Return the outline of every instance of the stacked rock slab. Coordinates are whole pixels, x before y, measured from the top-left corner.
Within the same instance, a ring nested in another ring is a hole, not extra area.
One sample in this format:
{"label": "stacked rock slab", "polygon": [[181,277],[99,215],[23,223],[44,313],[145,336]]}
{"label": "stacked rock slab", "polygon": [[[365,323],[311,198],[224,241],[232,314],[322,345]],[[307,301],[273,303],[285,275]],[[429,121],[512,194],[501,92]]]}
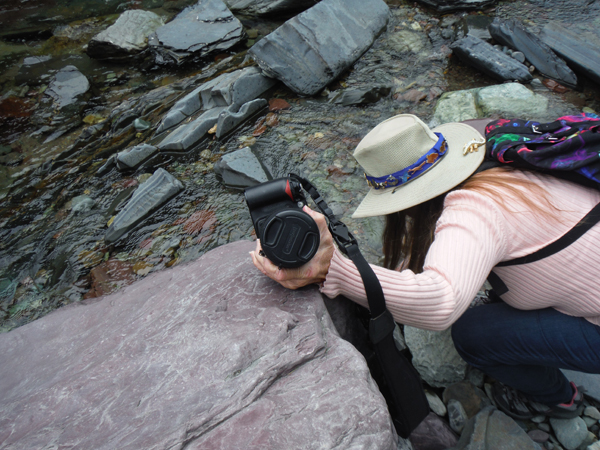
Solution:
{"label": "stacked rock slab", "polygon": [[552,22],[545,25],[540,36],[543,41],[558,54],[567,61],[574,70],[585,75],[594,81],[600,84],[600,51],[597,49],[600,42],[599,38],[585,35],[594,41],[587,40],[580,35],[556,22]]}
{"label": "stacked rock slab", "polygon": [[522,83],[530,82],[533,78],[527,67],[523,64],[512,58],[483,40],[473,36],[467,36],[456,41],[450,45],[454,53],[464,62],[476,68],[482,72],[500,81],[518,81]]}
{"label": "stacked rock slab", "polygon": [[318,1],[314,0],[224,0],[229,9],[234,12],[253,16],[284,15],[289,16],[304,10],[314,5]]}
{"label": "stacked rock slab", "polygon": [[170,22],[159,28],[149,36],[149,44],[156,53],[157,63],[179,64],[191,58],[201,58],[213,52],[226,50],[241,41],[244,36],[243,27],[241,23],[227,8],[221,0],[200,0],[196,5],[185,9]]}
{"label": "stacked rock slab", "polygon": [[86,52],[90,57],[100,59],[120,59],[129,57],[140,53],[148,47],[147,36],[149,35],[164,24],[162,18],[153,12],[140,10],[129,10],[121,14],[115,23],[108,28],[92,38],[88,45]]}
{"label": "stacked rock slab", "polygon": [[554,79],[562,84],[573,87],[577,85],[577,77],[564,61],[553,52],[551,48],[535,35],[527,30],[520,24],[511,20],[507,20],[503,21],[497,18],[488,28],[493,39],[503,45],[510,47],[523,53],[525,57],[538,71],[546,76]]}
{"label": "stacked rock slab", "polygon": [[276,450],[283,449],[318,448],[395,450],[398,442],[383,398],[370,377],[368,367],[356,349],[337,335],[317,288],[288,291],[260,273],[252,264],[247,252],[255,247],[254,242],[243,241],[216,248],[192,263],[153,274],[115,294],[88,303],[71,305],[0,336],[0,415],[3,445],[12,448],[161,449],[172,448]]}
{"label": "stacked rock slab", "polygon": [[318,4],[289,20],[280,27],[256,43],[249,52],[266,75],[279,79],[295,92],[304,95],[313,95],[320,91],[349,67],[371,46],[374,40],[385,27],[388,21],[389,9],[382,0],[322,0]]}

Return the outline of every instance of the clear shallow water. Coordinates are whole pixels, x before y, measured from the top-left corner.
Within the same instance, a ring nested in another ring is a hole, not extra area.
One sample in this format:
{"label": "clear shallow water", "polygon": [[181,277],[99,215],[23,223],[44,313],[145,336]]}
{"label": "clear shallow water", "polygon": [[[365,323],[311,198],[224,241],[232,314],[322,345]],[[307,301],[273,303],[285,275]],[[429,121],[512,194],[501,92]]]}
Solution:
{"label": "clear shallow water", "polygon": [[[401,1],[393,1],[389,28],[357,63],[321,95],[302,99],[279,84],[266,98],[284,98],[292,107],[276,113],[276,120],[260,134],[258,121],[265,118],[266,111],[221,141],[207,139],[186,154],[166,154],[154,167],[127,174],[113,172],[101,177],[95,175],[108,156],[133,144],[159,141],[153,134],[163,114],[182,96],[206,80],[245,65],[245,44],[225,54],[175,69],[145,63],[111,64],[91,60],[82,52],[85,42],[117,17],[109,16],[64,25],[52,36],[41,33],[3,39],[0,49],[0,74],[1,98],[0,157],[5,157],[0,165],[0,330],[7,330],[35,319],[60,306],[124,285],[149,273],[193,260],[212,248],[241,239],[253,239],[252,225],[241,192],[224,186],[211,169],[223,154],[250,145],[274,178],[294,171],[309,178],[359,239],[369,261],[380,262],[380,236],[382,225],[380,218],[354,220],[349,216],[366,191],[361,171],[351,156],[356,144],[374,125],[398,113],[413,113],[428,121],[437,102],[435,96],[417,102],[395,99],[415,89],[425,94],[492,85],[496,82],[446,55],[446,41],[427,36],[441,21],[457,15],[442,16]],[[108,246],[103,239],[109,221],[122,208],[135,189],[157,167],[163,167],[184,183],[185,190],[118,242]],[[74,121],[72,126],[50,126],[53,112],[40,107],[48,77],[66,64],[75,64],[93,84],[93,93],[81,114],[85,122]],[[542,26],[548,19],[574,18],[582,32],[592,32],[596,24],[594,16],[582,12],[585,2],[558,2],[559,7],[547,8],[543,1],[523,2],[502,2],[489,14],[524,19],[530,27]],[[327,103],[328,90],[384,84],[392,86],[397,95],[366,106],[344,107]],[[569,91],[565,94],[547,93],[556,114],[585,107],[599,110],[596,86],[587,82],[581,91]],[[117,125],[132,111],[153,125],[147,132]],[[276,27],[278,22],[242,18],[247,30],[256,30],[260,38]],[[21,68],[25,56],[50,57],[41,70],[28,73]],[[77,212],[76,203],[83,196],[92,200],[93,208]],[[110,280],[104,282],[92,271],[104,266]],[[166,16],[175,14],[175,9],[162,8],[155,10]],[[93,136],[93,126],[100,128]]]}

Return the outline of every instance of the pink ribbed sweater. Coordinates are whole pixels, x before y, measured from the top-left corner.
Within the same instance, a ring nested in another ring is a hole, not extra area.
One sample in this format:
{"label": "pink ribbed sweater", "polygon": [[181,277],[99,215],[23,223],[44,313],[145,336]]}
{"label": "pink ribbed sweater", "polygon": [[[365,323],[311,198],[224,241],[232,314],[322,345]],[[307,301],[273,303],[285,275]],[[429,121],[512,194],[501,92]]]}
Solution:
{"label": "pink ribbed sweater", "polygon": [[[518,172],[514,175],[527,178],[543,187],[559,211],[554,220],[542,216],[514,198],[512,193],[498,191],[498,195],[510,199],[511,212],[489,195],[471,190],[457,190],[447,194],[443,212],[436,225],[435,238],[426,257],[423,273],[416,274],[409,270],[395,271],[373,266],[383,288],[388,308],[397,322],[425,329],[440,330],[448,328],[467,308],[484,283],[489,272],[497,263],[530,254],[556,240],[564,234],[600,201],[600,192],[544,175]],[[584,317],[595,325],[600,325],[600,223],[570,246],[554,255],[530,264],[496,268],[496,272],[510,289],[502,298],[507,304],[520,309],[537,309],[552,307],[568,315]],[[360,276],[353,263],[336,249],[326,279],[320,290],[330,298],[341,294],[367,307],[365,292]],[[547,205],[540,201],[541,208],[548,209]]]}

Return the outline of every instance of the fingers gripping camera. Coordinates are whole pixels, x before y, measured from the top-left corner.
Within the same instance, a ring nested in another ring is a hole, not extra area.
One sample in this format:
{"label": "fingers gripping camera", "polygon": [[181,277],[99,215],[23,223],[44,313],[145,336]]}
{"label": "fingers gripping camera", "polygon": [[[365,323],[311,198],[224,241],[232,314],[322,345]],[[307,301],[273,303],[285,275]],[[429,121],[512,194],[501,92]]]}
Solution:
{"label": "fingers gripping camera", "polygon": [[302,208],[306,203],[301,184],[286,177],[264,183],[245,189],[245,197],[257,236],[260,240],[262,248],[267,258],[276,265],[282,268],[293,268],[301,266],[310,260],[318,250],[320,242],[319,231],[317,224]]}

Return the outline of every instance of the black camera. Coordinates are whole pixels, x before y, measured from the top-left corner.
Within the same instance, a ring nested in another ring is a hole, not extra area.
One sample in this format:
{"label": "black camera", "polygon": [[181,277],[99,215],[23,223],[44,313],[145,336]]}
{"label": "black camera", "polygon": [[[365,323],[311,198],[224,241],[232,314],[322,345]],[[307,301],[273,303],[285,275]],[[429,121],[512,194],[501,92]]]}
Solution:
{"label": "black camera", "polygon": [[313,218],[302,210],[307,201],[303,193],[301,184],[293,179],[286,177],[270,181],[245,189],[244,193],[256,233],[266,257],[276,265],[282,268],[293,268],[301,266],[310,260],[316,253],[320,243],[320,235],[318,227]]}

